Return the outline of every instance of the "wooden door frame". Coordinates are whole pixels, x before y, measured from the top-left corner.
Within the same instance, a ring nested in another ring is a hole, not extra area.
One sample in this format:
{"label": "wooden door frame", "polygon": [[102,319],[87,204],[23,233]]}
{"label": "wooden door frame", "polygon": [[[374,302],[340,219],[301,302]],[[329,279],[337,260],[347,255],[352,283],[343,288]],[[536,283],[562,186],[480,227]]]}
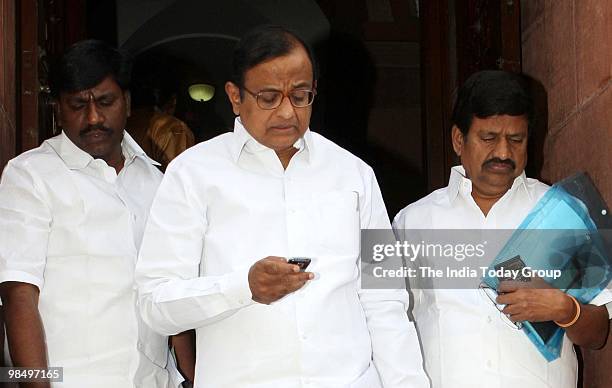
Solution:
{"label": "wooden door frame", "polygon": [[427,191],[430,192],[446,185],[448,172],[453,156],[450,140],[450,116],[451,94],[454,87],[450,72],[449,33],[449,0],[420,0],[421,22],[421,71],[422,117],[424,140],[424,164],[427,177]]}
{"label": "wooden door frame", "polygon": [[17,127],[16,120],[16,56],[16,7],[15,0],[0,0],[0,170],[2,170],[7,162],[15,156],[17,150],[16,143],[16,131]]}
{"label": "wooden door frame", "polygon": [[[521,72],[520,0],[470,0],[466,2],[449,0],[420,0],[421,20],[421,51],[423,122],[425,164],[427,173],[427,188],[429,192],[445,186],[448,182],[449,170],[457,161],[452,145],[450,133],[453,95],[457,87],[463,83],[472,73],[479,70],[497,68],[515,72]],[[495,11],[495,19],[499,18],[499,25],[489,19],[483,20],[482,31],[476,31],[471,27],[475,22],[474,17],[487,8]]]}
{"label": "wooden door frame", "polygon": [[38,147],[41,141],[38,110],[40,89],[38,77],[39,54],[38,29],[38,0],[20,0],[18,10],[19,24],[18,28],[19,38],[18,52],[19,58],[18,65],[19,81],[19,92],[17,96],[18,132],[17,142],[18,152],[21,152]]}

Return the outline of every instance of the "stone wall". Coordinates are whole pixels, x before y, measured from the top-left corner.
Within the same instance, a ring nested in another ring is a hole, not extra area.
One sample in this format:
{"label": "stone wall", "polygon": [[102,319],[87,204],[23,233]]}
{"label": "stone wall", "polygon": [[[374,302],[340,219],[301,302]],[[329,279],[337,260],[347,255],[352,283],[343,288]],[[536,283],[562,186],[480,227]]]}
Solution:
{"label": "stone wall", "polygon": [[[608,205],[612,205],[612,0],[522,0],[522,43],[523,71],[542,83],[547,92],[548,106],[548,131],[544,145],[544,163],[541,173],[543,179],[553,182],[579,170],[587,171],[598,187]],[[610,339],[607,346],[601,351],[584,351],[584,378],[583,387],[594,388],[612,387],[612,345]]]}
{"label": "stone wall", "polygon": [[612,205],[612,25],[612,0],[524,0],[522,4],[522,39],[523,71],[541,82],[547,91],[548,103],[548,132],[544,148],[545,163],[542,172],[542,178],[553,182],[578,170],[585,170],[591,175],[608,204]]}

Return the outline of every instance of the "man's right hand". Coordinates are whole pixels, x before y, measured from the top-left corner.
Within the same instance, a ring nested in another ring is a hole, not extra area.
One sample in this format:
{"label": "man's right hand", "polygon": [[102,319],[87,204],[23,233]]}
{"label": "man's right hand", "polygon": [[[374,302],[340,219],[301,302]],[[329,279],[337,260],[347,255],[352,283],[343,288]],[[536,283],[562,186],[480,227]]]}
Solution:
{"label": "man's right hand", "polygon": [[288,264],[285,258],[270,256],[256,262],[249,270],[248,278],[253,300],[260,303],[269,304],[299,289],[309,280],[314,279],[314,274],[310,272],[300,272],[300,268],[296,265],[292,264]]}

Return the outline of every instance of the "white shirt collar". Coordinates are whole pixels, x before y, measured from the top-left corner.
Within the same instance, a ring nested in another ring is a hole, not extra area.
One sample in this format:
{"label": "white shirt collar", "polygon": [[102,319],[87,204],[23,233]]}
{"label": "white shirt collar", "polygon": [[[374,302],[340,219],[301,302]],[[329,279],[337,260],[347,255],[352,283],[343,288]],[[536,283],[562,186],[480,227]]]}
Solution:
{"label": "white shirt collar", "polygon": [[[59,148],[57,151],[59,155],[69,168],[74,169],[81,169],[86,167],[94,158],[89,154],[81,149],[72,142],[65,133],[63,130],[60,136],[60,141]],[[127,161],[134,159],[136,157],[141,157],[146,161],[154,165],[159,166],[160,164],[147,156],[145,152],[142,149],[128,133],[127,131],[124,131],[124,136],[121,145],[123,154]]]}
{"label": "white shirt collar", "polygon": [[[461,165],[451,167],[451,173],[447,190],[450,202],[454,201],[462,187],[465,187],[464,191],[471,194],[472,188],[472,182],[466,175],[465,168]],[[515,178],[511,187],[508,191],[512,193],[519,189],[523,189],[531,201],[533,200],[532,196],[527,187],[527,181],[525,172],[523,170],[520,175]]]}
{"label": "white shirt collar", "polygon": [[[236,116],[234,126],[234,141],[231,147],[231,152],[232,158],[236,163],[245,148],[254,153],[269,150],[271,149],[260,143],[254,138],[250,134],[243,125],[239,117]],[[310,161],[313,156],[313,146],[312,135],[309,128],[307,129],[303,136],[292,145],[299,150],[306,152],[307,160]]]}

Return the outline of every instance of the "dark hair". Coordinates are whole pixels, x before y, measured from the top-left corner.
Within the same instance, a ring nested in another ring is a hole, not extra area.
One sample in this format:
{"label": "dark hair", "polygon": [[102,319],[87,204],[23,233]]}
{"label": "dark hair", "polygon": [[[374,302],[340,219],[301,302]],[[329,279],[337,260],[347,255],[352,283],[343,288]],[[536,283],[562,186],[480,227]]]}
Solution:
{"label": "dark hair", "polygon": [[131,59],[127,54],[102,41],[96,40],[83,40],[70,46],[53,68],[52,74],[50,79],[52,96],[58,97],[60,93],[69,92],[76,92],[94,87],[110,75],[122,90],[128,90],[131,77]]}
{"label": "dark hair", "polygon": [[465,137],[469,133],[473,117],[484,118],[496,115],[527,116],[529,133],[534,125],[534,118],[533,101],[527,89],[526,80],[516,74],[499,70],[484,70],[471,75],[458,91],[451,119],[453,124],[458,127]]}
{"label": "dark hair", "polygon": [[240,88],[244,88],[244,77],[246,72],[252,68],[268,60],[286,55],[292,51],[296,46],[302,46],[305,50],[312,65],[313,73],[313,80],[316,80],[318,76],[318,69],[312,48],[295,32],[282,26],[274,25],[261,25],[247,32],[238,43],[233,52],[231,81]]}

